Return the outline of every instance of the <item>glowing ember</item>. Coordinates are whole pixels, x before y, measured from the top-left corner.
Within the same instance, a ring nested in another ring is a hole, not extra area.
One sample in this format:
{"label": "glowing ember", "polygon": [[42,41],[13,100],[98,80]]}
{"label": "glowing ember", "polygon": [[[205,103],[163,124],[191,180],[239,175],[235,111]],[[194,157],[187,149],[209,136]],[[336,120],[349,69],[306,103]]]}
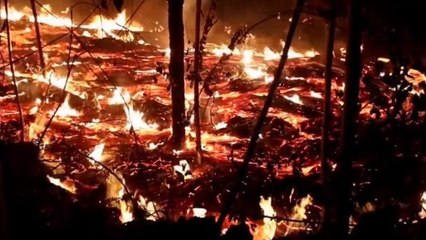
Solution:
{"label": "glowing ember", "polygon": [[272,202],[272,198],[270,197],[266,198],[266,199],[262,196],[261,195],[259,204],[263,212],[264,217],[263,220],[263,225],[257,227],[255,230],[253,238],[255,240],[271,240],[274,238],[277,227],[277,222],[272,218],[276,216],[276,213],[271,204]]}
{"label": "glowing ember", "polygon": [[124,106],[124,110],[126,114],[127,120],[126,126],[125,128],[129,130],[133,128],[133,130],[148,130],[157,129],[159,125],[155,124],[150,124],[146,123],[143,119],[145,113],[135,110],[132,103],[131,103],[127,105],[129,106]]}
{"label": "glowing ember", "polygon": [[207,210],[204,208],[194,208],[192,209],[193,213],[193,216],[196,217],[201,218],[205,218],[206,216]]}
{"label": "glowing ember", "polygon": [[95,147],[89,156],[92,159],[98,162],[102,162],[103,158],[103,153],[105,145],[105,143],[101,143],[95,146]]}
{"label": "glowing ember", "polygon": [[426,77],[424,74],[417,70],[413,69],[409,69],[407,75],[405,78],[411,85],[412,83],[413,88],[410,93],[414,95],[419,95],[424,94],[424,91],[422,87],[421,88],[421,83],[425,83],[426,81]]}
{"label": "glowing ember", "polygon": [[66,180],[62,182],[60,179],[55,178],[48,175],[47,176],[47,177],[50,183],[59,187],[73,194],[76,194],[77,190],[75,185],[70,181],[66,181]]}
{"label": "glowing ember", "polygon": [[131,97],[129,93],[125,90],[124,90],[120,87],[118,87],[114,89],[113,96],[108,100],[108,104],[111,105],[119,105],[124,104],[130,101]]}
{"label": "glowing ember", "polygon": [[294,95],[290,97],[286,96],[283,97],[286,98],[288,100],[297,104],[303,105],[303,103],[300,98],[299,95],[295,94]]}
{"label": "glowing ember", "polygon": [[380,57],[376,60],[384,63],[386,63],[390,62],[390,59],[388,58]]}
{"label": "glowing ember", "polygon": [[227,123],[225,122],[220,122],[216,124],[215,125],[214,127],[216,131],[217,130],[223,129],[227,127]]}
{"label": "glowing ember", "polygon": [[423,219],[425,219],[426,217],[426,191],[424,192],[423,193],[421,199],[421,205],[422,209],[420,213],[419,211],[419,216]]}
{"label": "glowing ember", "polygon": [[310,91],[310,96],[314,98],[322,99],[322,94],[319,92]]}
{"label": "glowing ember", "polygon": [[189,162],[188,164],[187,160],[180,160],[179,163],[179,165],[175,165],[173,168],[175,172],[176,173],[180,174],[183,178],[185,180],[192,179],[192,174],[191,172]]}
{"label": "glowing ember", "polygon": [[62,104],[58,110],[56,114],[56,116],[61,117],[77,117],[81,114],[78,111],[72,108],[71,107],[69,104],[70,98],[68,94],[67,96]]}

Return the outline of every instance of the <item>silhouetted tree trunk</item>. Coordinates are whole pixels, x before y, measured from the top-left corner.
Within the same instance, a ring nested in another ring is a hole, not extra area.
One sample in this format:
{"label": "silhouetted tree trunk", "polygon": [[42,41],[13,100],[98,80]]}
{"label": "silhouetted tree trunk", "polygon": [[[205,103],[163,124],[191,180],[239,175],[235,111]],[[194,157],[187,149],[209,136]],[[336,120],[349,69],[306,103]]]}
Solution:
{"label": "silhouetted tree trunk", "polygon": [[355,140],[357,121],[359,110],[358,104],[359,98],[359,82],[361,75],[361,21],[362,0],[349,0],[349,10],[347,47],[346,68],[346,74],[344,96],[344,106],[340,155],[337,164],[337,181],[336,188],[337,200],[336,211],[337,215],[336,222],[336,234],[334,234],[335,239],[343,240],[348,239],[349,223],[349,219],[352,207],[350,200],[352,185],[352,164],[356,151]]}
{"label": "silhouetted tree trunk", "polygon": [[173,143],[176,148],[181,148],[185,138],[185,101],[184,90],[185,86],[184,79],[184,36],[183,13],[183,6],[184,0],[168,0],[168,8],[169,16],[168,20],[169,26],[169,34],[171,54],[170,59],[170,64],[169,68],[171,88],[172,102],[173,138]]}

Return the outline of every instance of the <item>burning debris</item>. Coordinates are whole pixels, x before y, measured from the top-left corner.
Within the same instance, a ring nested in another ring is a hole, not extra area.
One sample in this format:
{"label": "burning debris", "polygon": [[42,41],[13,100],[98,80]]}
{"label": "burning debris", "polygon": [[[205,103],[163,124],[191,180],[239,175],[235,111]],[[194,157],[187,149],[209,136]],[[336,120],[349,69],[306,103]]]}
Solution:
{"label": "burning debris", "polygon": [[[65,190],[82,201],[92,198],[112,209],[116,213],[111,215],[120,223],[133,223],[139,220],[138,211],[143,209],[145,220],[154,221],[189,216],[205,219],[217,215],[229,189],[230,177],[243,160],[259,112],[262,108],[277,69],[282,53],[267,46],[257,48],[242,40],[229,45],[203,44],[202,61],[199,78],[203,80],[199,96],[201,127],[199,137],[196,132],[194,109],[196,96],[192,88],[195,83],[192,71],[195,54],[194,47],[187,50],[185,57],[188,70],[185,90],[184,143],[181,149],[176,148],[170,143],[173,133],[170,73],[164,70],[169,65],[172,49],[153,46],[143,36],[147,33],[142,25],[128,19],[125,9],[114,19],[96,15],[79,24],[69,18],[53,15],[49,6],[41,6],[38,20],[43,38],[46,69],[41,69],[33,55],[37,49],[31,28],[35,21],[29,9],[17,10],[10,7],[9,16],[12,37],[14,35],[15,72],[9,71],[9,65],[2,66],[0,105],[1,109],[2,139],[14,141],[19,131],[23,130],[27,140],[35,142],[42,150],[41,159],[50,172],[46,178],[51,184]],[[311,225],[321,219],[310,211],[322,212],[311,196],[322,195],[317,193],[317,184],[297,186],[305,191],[302,198],[294,205],[293,190],[289,201],[277,183],[298,185],[304,177],[318,181],[319,175],[323,106],[326,99],[324,74],[325,70],[315,50],[300,52],[291,47],[288,53],[289,63],[284,70],[275,97],[258,139],[253,160],[248,166],[248,180],[253,188],[244,190],[250,197],[267,193],[271,197],[244,201],[245,222],[251,225],[256,214],[251,211],[259,205],[262,211],[262,221],[252,232],[255,240],[265,240],[296,234],[300,231],[311,233],[317,229]],[[360,157],[371,153],[371,146],[387,149],[389,153],[386,157],[396,161],[410,153],[404,142],[424,142],[412,132],[423,130],[417,126],[425,120],[424,94],[426,78],[422,72],[403,66],[397,66],[391,71],[380,71],[376,74],[372,66],[366,65],[363,69],[363,83],[360,90],[360,143],[370,143],[361,146]],[[343,65],[336,56],[331,91],[331,120],[330,144],[337,145],[341,129],[337,128],[343,111],[344,71],[339,68]],[[373,184],[357,171],[353,196],[362,195]],[[16,123],[20,113],[15,108],[12,76],[17,78],[18,98],[22,106],[24,127]],[[372,163],[384,156],[366,156],[359,164],[364,171],[377,172],[379,168]],[[402,138],[387,126],[395,126],[417,140]],[[337,172],[336,153],[334,148],[330,154],[331,172]],[[422,193],[420,219],[426,218],[426,193]],[[422,151],[419,144],[413,144],[415,155],[408,159],[420,159]],[[379,64],[392,64],[393,60],[381,56]],[[163,31],[163,27],[157,22],[151,34]],[[196,149],[198,136],[202,149]],[[352,216],[353,222],[358,222],[360,216]],[[191,164],[199,161],[202,154],[203,164]],[[341,49],[341,55],[346,55],[346,49]],[[2,41],[4,57],[6,47]]]}

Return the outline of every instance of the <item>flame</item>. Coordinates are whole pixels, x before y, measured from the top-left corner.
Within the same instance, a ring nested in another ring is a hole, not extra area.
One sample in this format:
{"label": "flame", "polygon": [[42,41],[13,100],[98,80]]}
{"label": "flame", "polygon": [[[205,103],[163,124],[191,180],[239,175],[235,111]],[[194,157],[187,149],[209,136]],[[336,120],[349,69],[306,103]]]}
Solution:
{"label": "flame", "polygon": [[243,53],[242,62],[244,65],[248,65],[252,63],[253,61],[254,51],[250,50],[244,50]]}
{"label": "flame", "polygon": [[215,125],[214,127],[216,131],[217,130],[223,129],[227,127],[227,123],[225,122],[220,122],[216,124]]}
{"label": "flame", "polygon": [[97,162],[102,162],[103,158],[103,153],[105,145],[105,143],[101,143],[97,145],[96,145],[93,150],[90,154],[89,157]]}
{"label": "flame", "polygon": [[[114,19],[108,18],[104,16],[98,15],[92,18],[88,24],[81,25],[80,28],[85,29],[96,30],[96,36],[99,38],[109,37],[120,38],[113,31],[125,30],[129,30],[127,38],[131,38],[128,40],[133,40],[131,32],[140,32],[144,31],[143,26],[139,24],[134,22],[129,26],[125,26],[127,21],[127,16],[125,10],[121,11]],[[42,7],[38,13],[37,19],[39,23],[48,25],[56,27],[74,27],[76,26],[69,17],[64,17],[56,15],[51,15],[52,7],[47,4]],[[30,22],[34,22],[35,20],[33,16],[29,7],[25,7],[22,11],[20,11],[10,6],[9,13],[9,21],[17,21],[21,20],[26,16]],[[88,31],[83,32],[83,36],[93,36]],[[1,10],[1,17],[5,16],[4,10]],[[64,11],[64,13],[68,13],[68,9]]]}
{"label": "flame", "polygon": [[158,128],[158,124],[150,124],[146,123],[143,119],[144,117],[144,113],[139,111],[135,110],[133,104],[131,103],[127,105],[129,106],[124,106],[124,110],[126,114],[127,120],[127,122],[125,128],[129,130],[133,127],[134,130],[149,130],[156,129]]}
{"label": "flame", "polygon": [[275,60],[279,60],[281,57],[281,55],[277,52],[272,51],[269,47],[265,47],[263,53],[265,62],[266,61]]}
{"label": "flame", "polygon": [[421,205],[422,209],[420,213],[419,211],[419,214],[420,218],[425,219],[426,217],[426,191],[424,192],[423,193],[420,200],[421,201]]}
{"label": "flame", "polygon": [[295,94],[294,95],[290,97],[286,96],[283,97],[286,98],[288,100],[297,104],[303,105],[303,102],[301,100],[299,95]]}
{"label": "flame", "polygon": [[256,68],[249,67],[245,67],[244,69],[244,72],[250,80],[251,79],[259,79],[264,77],[268,75],[267,74],[260,66]]}
{"label": "flame", "polygon": [[218,47],[213,49],[212,48],[212,52],[215,56],[220,57],[224,55],[232,55],[230,54],[237,55],[241,55],[241,52],[237,49],[232,50],[228,48],[228,46],[224,44],[223,44]]}
{"label": "flame", "polygon": [[74,183],[70,181],[64,180],[66,181],[62,181],[59,179],[55,178],[48,175],[47,176],[47,177],[50,183],[59,187],[71,193],[72,194],[76,194],[77,190],[77,189]]}
{"label": "flame", "polygon": [[141,208],[145,209],[148,215],[146,218],[146,220],[154,221],[158,220],[161,216],[159,214],[157,210],[159,208],[155,202],[151,201],[147,201],[144,197],[140,195],[139,197],[138,204]]}
{"label": "flame", "polygon": [[192,176],[190,166],[187,160],[180,160],[179,163],[179,165],[175,165],[173,168],[176,173],[178,173],[183,176],[184,180],[192,179]]}
{"label": "flame", "polygon": [[120,210],[120,222],[125,223],[133,221],[134,219],[132,211],[132,206],[125,200],[123,198],[125,194],[125,190],[123,184],[125,184],[125,182],[122,176],[118,175],[118,176],[121,180],[121,182],[114,176],[111,174],[107,177],[106,181],[107,187],[106,195],[106,199],[118,199],[118,200],[113,206]]}
{"label": "flame", "polygon": [[35,100],[35,104],[29,111],[29,115],[33,115],[37,113],[39,109],[39,107],[41,103],[42,102],[40,98],[38,98]]}
{"label": "flame", "polygon": [[77,117],[81,114],[78,111],[72,108],[71,107],[69,104],[70,99],[69,95],[67,95],[64,101],[58,110],[56,114],[56,116],[61,117]]}
{"label": "flame", "polygon": [[322,94],[320,92],[310,91],[310,96],[314,98],[322,99]]}
{"label": "flame", "polygon": [[[127,20],[126,13],[125,9],[120,13],[119,13],[115,19],[111,19],[98,15],[93,18],[89,24],[82,26],[82,28],[91,29],[93,29],[97,31],[97,37],[99,38],[103,38],[107,36],[117,36],[112,32],[116,31],[123,30]],[[140,32],[144,31],[144,27],[138,24],[135,24],[127,27],[125,27],[131,31]]]}
{"label": "flame", "polygon": [[271,217],[275,217],[276,213],[271,204],[272,202],[272,198],[270,197],[266,198],[266,199],[262,196],[261,195],[259,205],[261,208],[265,217],[263,219],[263,225],[257,227],[255,230],[253,238],[255,240],[271,240],[274,238],[277,227],[277,223],[274,218],[273,220]]}
{"label": "flame", "polygon": [[267,74],[266,76],[265,74],[265,79],[264,77],[265,83],[269,84],[269,83],[273,82],[274,78],[275,77],[271,74]]}
{"label": "flame", "polygon": [[193,214],[194,217],[201,218],[205,218],[206,216],[207,210],[204,208],[192,208]]}
{"label": "flame", "polygon": [[[306,212],[308,206],[312,205],[313,201],[313,198],[308,194],[305,198],[301,199],[299,203],[295,205],[289,218],[291,219],[298,220],[306,220],[307,218]],[[287,225],[286,226],[286,230],[285,235],[287,235],[297,231],[301,229],[305,229],[305,224],[301,222],[292,222]]]}
{"label": "flame", "polygon": [[108,100],[108,104],[111,105],[117,105],[124,104],[130,101],[131,98],[130,93],[129,93],[125,90],[124,90],[120,87],[118,87],[114,89],[113,96]]}

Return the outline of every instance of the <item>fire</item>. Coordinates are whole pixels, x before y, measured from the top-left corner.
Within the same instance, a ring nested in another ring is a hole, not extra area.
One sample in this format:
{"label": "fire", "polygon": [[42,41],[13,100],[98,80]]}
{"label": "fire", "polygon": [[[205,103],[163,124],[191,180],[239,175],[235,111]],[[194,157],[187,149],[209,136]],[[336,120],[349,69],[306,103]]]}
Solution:
{"label": "fire", "polygon": [[111,173],[106,180],[107,188],[106,195],[106,200],[113,199],[113,200],[117,199],[119,200],[114,203],[112,205],[120,210],[120,220],[123,224],[124,223],[130,222],[134,220],[134,217],[132,211],[132,207],[127,201],[123,199],[125,195],[125,190],[123,184],[124,184],[124,180],[121,176],[117,176],[121,179],[121,182],[114,176]]}
{"label": "fire", "polygon": [[207,210],[204,208],[194,208],[192,209],[193,213],[193,216],[199,218],[205,218],[206,216]]}
{"label": "fire", "polygon": [[124,90],[120,87],[118,87],[114,89],[113,96],[108,100],[108,104],[111,105],[119,105],[124,104],[130,101],[131,98],[130,93],[129,93],[125,90]]}
{"label": "fire", "polygon": [[146,218],[146,220],[155,221],[159,219],[161,217],[158,212],[158,207],[155,202],[151,201],[147,201],[142,195],[139,196],[138,205],[146,211],[148,215]]}
{"label": "fire", "polygon": [[29,111],[29,115],[33,115],[37,113],[39,109],[39,107],[41,103],[42,102],[40,98],[38,98],[35,100],[35,104]]}
{"label": "fire", "polygon": [[249,67],[245,67],[244,70],[244,72],[250,80],[251,79],[259,79],[264,77],[268,75],[266,73],[260,66],[256,68]]}
{"label": "fire", "polygon": [[277,227],[277,223],[275,219],[272,218],[276,216],[276,213],[271,204],[272,202],[272,198],[270,197],[266,198],[266,199],[262,196],[261,195],[259,204],[263,212],[264,217],[263,220],[263,225],[257,227],[255,230],[253,238],[255,240],[271,240],[274,238]]}
{"label": "fire", "polygon": [[263,53],[265,62],[266,61],[275,60],[279,60],[281,57],[281,55],[277,52],[272,51],[269,47],[265,47]]}
{"label": "fire", "polygon": [[193,178],[192,177],[190,166],[187,160],[180,160],[178,165],[176,165],[173,167],[174,171],[182,176],[184,180],[188,180]]}
{"label": "fire", "polygon": [[220,57],[224,55],[232,55],[230,54],[237,55],[241,55],[241,52],[237,49],[232,50],[228,48],[228,46],[224,44],[220,45],[220,46],[213,49],[212,48],[212,52],[215,56]]}
{"label": "fire", "polygon": [[320,92],[310,91],[310,96],[314,98],[322,99],[322,94]]}
{"label": "fire", "polygon": [[132,222],[134,219],[133,213],[132,212],[132,208],[126,203],[128,202],[122,199],[124,196],[124,188],[122,188],[119,193],[119,198],[122,198],[119,200],[120,212],[121,212],[120,219],[121,222],[124,223]]}
{"label": "fire", "polygon": [[227,123],[225,122],[220,122],[216,124],[215,125],[214,127],[216,131],[217,130],[223,129],[227,127]]}
{"label": "fire", "polygon": [[[290,219],[299,220],[299,221],[306,220],[307,218],[306,211],[307,213],[307,207],[313,204],[313,198],[309,195],[308,194],[305,198],[301,199],[299,203],[295,205],[290,216]],[[286,231],[285,235],[287,235],[299,230],[305,228],[305,224],[303,223],[296,222],[292,222],[287,225],[286,226]]]}
{"label": "fire", "polygon": [[303,105],[303,102],[301,100],[299,95],[295,94],[294,95],[290,97],[286,96],[283,97],[286,98],[288,100],[297,104]]}
{"label": "fire", "polygon": [[69,104],[70,99],[69,95],[67,95],[64,101],[58,110],[56,114],[56,116],[61,117],[77,117],[81,114],[78,111],[72,108],[71,107]]}
{"label": "fire", "polygon": [[119,13],[115,19],[111,19],[98,15],[92,19],[90,23],[86,25],[82,26],[82,28],[91,29],[93,29],[97,31],[97,37],[99,38],[103,38],[109,36],[117,36],[112,32],[125,29],[125,27],[131,31],[136,32],[140,32],[144,31],[144,29],[142,25],[136,24],[129,26],[125,26],[127,21],[126,11],[124,10],[120,13]]}
{"label": "fire", "polygon": [[253,61],[254,52],[251,50],[244,50],[243,53],[242,63],[245,65],[248,65],[252,63]]}
{"label": "fire", "polygon": [[97,145],[96,145],[93,150],[90,154],[89,157],[97,162],[102,162],[103,158],[103,153],[105,145],[105,143],[101,143]]}
{"label": "fire", "polygon": [[65,180],[66,181],[62,181],[59,179],[55,178],[48,175],[47,174],[47,178],[51,184],[55,185],[71,193],[72,194],[76,194],[77,190],[77,189],[73,182]]}
{"label": "fire", "polygon": [[[144,31],[143,26],[139,24],[134,22],[129,26],[125,26],[128,18],[125,10],[120,13],[113,19],[105,17],[106,16],[97,15],[91,19],[90,23],[79,26],[84,29],[96,30],[96,36],[99,38],[109,37],[120,38],[113,31],[128,30],[131,32],[140,32]],[[41,7],[37,17],[39,23],[49,25],[55,27],[74,27],[76,26],[69,17],[65,17],[51,14],[52,10],[50,5],[46,4]],[[10,6],[9,13],[9,21],[17,21],[22,20],[25,16],[31,22],[35,21],[30,8],[26,7],[20,11]],[[83,34],[83,36],[91,36],[93,35],[86,31]],[[1,17],[6,16],[4,11],[2,8],[1,13]],[[68,9],[62,12],[68,13]]]}
{"label": "fire", "polygon": [[144,117],[144,113],[140,111],[135,110],[133,104],[131,103],[126,106],[124,106],[124,110],[126,114],[127,120],[126,126],[125,128],[129,130],[129,129],[133,128],[135,130],[149,130],[156,129],[158,128],[158,124],[150,124],[146,123],[143,119]]}
{"label": "fire", "polygon": [[420,218],[425,219],[426,217],[426,191],[424,192],[423,193],[420,200],[421,200],[421,205],[422,209],[420,213],[419,211],[419,214]]}

